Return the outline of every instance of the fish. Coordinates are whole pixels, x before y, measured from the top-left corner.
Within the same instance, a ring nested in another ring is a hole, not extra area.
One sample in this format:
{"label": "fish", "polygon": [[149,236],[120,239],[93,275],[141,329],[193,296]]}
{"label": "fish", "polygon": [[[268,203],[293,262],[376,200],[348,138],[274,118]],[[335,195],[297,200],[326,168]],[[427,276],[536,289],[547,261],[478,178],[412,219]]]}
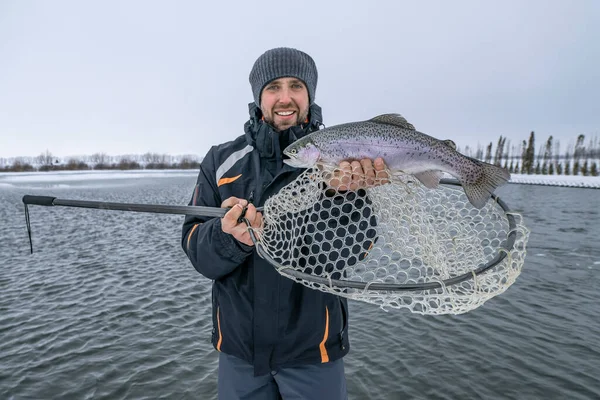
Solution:
{"label": "fish", "polygon": [[478,209],[483,208],[492,195],[496,188],[508,182],[510,174],[506,169],[464,155],[457,151],[455,143],[450,140],[440,140],[419,131],[400,114],[385,114],[363,121],[346,123],[325,128],[309,134],[295,141],[284,149],[285,163],[295,168],[311,168],[319,165],[336,167],[343,161],[382,158],[392,175],[411,174],[427,188],[436,189],[441,179],[446,172],[458,179],[470,203]]}

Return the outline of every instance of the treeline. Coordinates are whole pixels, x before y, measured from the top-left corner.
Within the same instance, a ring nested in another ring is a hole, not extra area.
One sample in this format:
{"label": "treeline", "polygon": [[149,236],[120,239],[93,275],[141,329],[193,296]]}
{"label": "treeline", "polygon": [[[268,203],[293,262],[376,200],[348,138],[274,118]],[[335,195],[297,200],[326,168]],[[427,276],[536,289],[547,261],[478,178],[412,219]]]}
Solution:
{"label": "treeline", "polygon": [[200,164],[201,159],[196,155],[173,156],[165,154],[152,153],[148,153],[141,155],[132,155],[110,156],[104,153],[97,153],[90,156],[76,157],[70,157],[65,160],[55,156],[51,152],[47,151],[36,157],[18,157],[11,159],[4,159],[0,158],[0,172],[22,172],[45,171],[64,171],[87,170],[128,170],[151,169],[198,169]]}
{"label": "treeline", "polygon": [[512,173],[521,174],[554,175],[565,175],[598,176],[600,164],[600,142],[597,137],[590,138],[586,144],[585,134],[579,135],[575,141],[568,144],[563,154],[561,150],[561,144],[551,136],[536,151],[535,138],[535,132],[531,131],[528,141],[524,140],[519,145],[512,145],[508,142],[506,137],[500,136],[495,148],[492,141],[486,146],[485,150],[479,145],[475,152],[468,145],[462,153],[471,157],[506,168]]}
{"label": "treeline", "polygon": [[[484,149],[479,143],[476,150],[466,145],[463,151],[458,147],[458,151],[470,157],[506,168],[512,173],[522,174],[598,176],[600,164],[600,142],[596,136],[586,141],[585,135],[579,135],[575,141],[568,143],[563,153],[560,142],[551,136],[536,149],[535,133],[531,131],[529,139],[517,144],[511,144],[506,137],[500,136],[495,147],[492,141]],[[90,156],[72,157],[62,160],[47,151],[35,157],[0,158],[0,172],[54,171],[67,170],[121,170],[144,169],[198,169],[202,159],[195,155],[174,156],[149,152],[142,155],[132,155],[110,156],[104,153],[96,153]]]}

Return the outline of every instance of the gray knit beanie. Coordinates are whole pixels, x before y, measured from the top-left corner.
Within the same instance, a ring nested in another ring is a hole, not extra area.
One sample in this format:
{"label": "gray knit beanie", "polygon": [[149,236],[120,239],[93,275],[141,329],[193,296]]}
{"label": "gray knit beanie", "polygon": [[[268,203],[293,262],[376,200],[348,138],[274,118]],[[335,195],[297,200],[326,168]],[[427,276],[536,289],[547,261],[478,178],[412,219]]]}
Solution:
{"label": "gray knit beanie", "polygon": [[256,60],[250,73],[249,80],[252,88],[255,104],[260,108],[260,96],[263,89],[269,82],[282,77],[294,77],[303,81],[307,86],[310,104],[314,103],[316,89],[318,77],[317,68],[312,58],[307,54],[301,51],[291,48],[280,47],[272,49],[267,51]]}

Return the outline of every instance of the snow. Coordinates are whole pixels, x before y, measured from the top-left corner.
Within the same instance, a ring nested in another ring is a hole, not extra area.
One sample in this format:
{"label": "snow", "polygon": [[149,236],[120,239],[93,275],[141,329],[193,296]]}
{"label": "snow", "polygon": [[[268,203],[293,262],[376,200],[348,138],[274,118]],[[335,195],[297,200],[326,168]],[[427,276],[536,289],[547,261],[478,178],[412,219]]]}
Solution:
{"label": "snow", "polygon": [[142,170],[110,171],[104,170],[36,172],[4,172],[0,173],[0,189],[4,188],[7,189],[15,188],[48,190],[49,189],[66,189],[75,187],[80,188],[103,188],[117,186],[129,185],[139,179],[147,178],[154,179],[181,177],[189,177],[193,182],[199,171],[191,169],[189,170]]}
{"label": "snow", "polygon": [[600,188],[600,176],[593,177],[591,176],[581,176],[559,175],[536,175],[512,174],[511,176],[510,183],[539,185],[560,186],[588,188]]}
{"label": "snow", "polygon": [[[141,170],[113,171],[102,170],[66,171],[38,172],[0,172],[0,187],[12,186],[12,184],[39,182],[51,183],[56,182],[90,181],[107,180],[117,180],[143,178],[163,178],[179,176],[184,177],[197,176],[198,171],[194,169],[189,170]],[[558,186],[589,188],[600,188],[600,177],[582,176],[554,175],[535,175],[513,174],[509,183]]]}
{"label": "snow", "polygon": [[125,171],[89,170],[81,171],[63,171],[41,172],[4,172],[0,173],[0,183],[50,182],[103,180],[122,179],[151,178],[162,178],[180,176],[197,176],[198,170],[129,170]]}

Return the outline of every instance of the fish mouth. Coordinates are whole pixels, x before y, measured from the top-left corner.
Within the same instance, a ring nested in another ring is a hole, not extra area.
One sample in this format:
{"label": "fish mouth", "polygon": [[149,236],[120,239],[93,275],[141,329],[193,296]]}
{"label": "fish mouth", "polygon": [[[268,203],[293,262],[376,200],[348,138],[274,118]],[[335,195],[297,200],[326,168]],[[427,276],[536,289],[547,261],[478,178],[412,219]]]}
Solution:
{"label": "fish mouth", "polygon": [[284,159],[283,162],[288,165],[292,167],[299,168],[306,168],[310,166],[306,164],[306,163],[299,159],[290,157],[289,159]]}

